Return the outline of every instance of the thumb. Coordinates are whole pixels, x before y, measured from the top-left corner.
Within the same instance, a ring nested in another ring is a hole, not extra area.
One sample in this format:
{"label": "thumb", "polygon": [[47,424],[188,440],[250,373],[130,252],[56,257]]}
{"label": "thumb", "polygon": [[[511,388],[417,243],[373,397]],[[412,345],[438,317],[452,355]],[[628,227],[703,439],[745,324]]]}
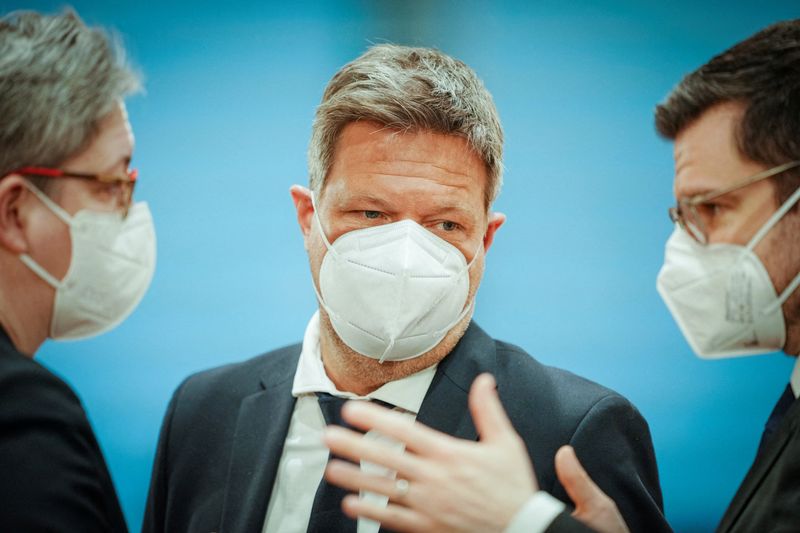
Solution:
{"label": "thumb", "polygon": [[478,376],[472,384],[469,395],[469,405],[476,429],[482,441],[489,441],[515,434],[514,429],[501,403],[497,393],[495,380],[491,374],[485,373]]}
{"label": "thumb", "polygon": [[555,459],[556,474],[560,482],[575,505],[577,513],[585,512],[594,506],[599,505],[608,496],[594,483],[580,463],[573,448],[569,446],[562,446],[556,454]]}

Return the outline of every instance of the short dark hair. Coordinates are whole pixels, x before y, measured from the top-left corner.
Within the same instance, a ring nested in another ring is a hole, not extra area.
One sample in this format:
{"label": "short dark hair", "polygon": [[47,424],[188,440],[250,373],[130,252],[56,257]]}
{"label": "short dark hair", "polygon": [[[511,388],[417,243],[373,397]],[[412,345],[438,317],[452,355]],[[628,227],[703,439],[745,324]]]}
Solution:
{"label": "short dark hair", "polygon": [[[800,159],[800,18],[773,24],[718,55],[683,79],[655,110],[655,122],[657,130],[663,137],[672,140],[711,107],[726,102],[741,102],[746,108],[736,133],[738,148],[741,154],[752,161],[769,166],[773,166]],[[794,171],[792,175],[776,178],[776,199],[782,204],[800,185],[800,172]]]}

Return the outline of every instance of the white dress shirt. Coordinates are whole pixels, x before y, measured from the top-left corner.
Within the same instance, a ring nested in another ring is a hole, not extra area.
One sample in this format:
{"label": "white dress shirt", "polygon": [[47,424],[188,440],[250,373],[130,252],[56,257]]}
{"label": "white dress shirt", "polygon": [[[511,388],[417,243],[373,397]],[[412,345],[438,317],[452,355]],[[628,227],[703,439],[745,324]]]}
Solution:
{"label": "white dress shirt", "polygon": [[[326,424],[316,397],[316,392],[325,392],[335,396],[358,400],[377,399],[394,405],[396,410],[412,418],[416,417],[436,371],[435,365],[405,378],[390,382],[365,396],[339,391],[327,375],[321,357],[319,345],[319,316],[317,311],[312,317],[305,331],[301,353],[293,382],[292,395],[297,398],[280,461],[263,528],[263,533],[301,533],[307,530],[315,496],[327,463],[329,453],[322,441],[322,434]],[[368,519],[360,518],[357,525],[357,533],[378,533],[380,523]],[[361,462],[362,471],[383,474],[394,479],[395,472],[369,463]],[[404,444],[371,430],[364,438],[383,441],[402,449]],[[389,498],[371,493],[362,493],[361,497],[385,506]]]}
{"label": "white dress shirt", "polygon": [[798,356],[791,375],[790,379],[790,383],[795,399],[800,398],[800,356]]}

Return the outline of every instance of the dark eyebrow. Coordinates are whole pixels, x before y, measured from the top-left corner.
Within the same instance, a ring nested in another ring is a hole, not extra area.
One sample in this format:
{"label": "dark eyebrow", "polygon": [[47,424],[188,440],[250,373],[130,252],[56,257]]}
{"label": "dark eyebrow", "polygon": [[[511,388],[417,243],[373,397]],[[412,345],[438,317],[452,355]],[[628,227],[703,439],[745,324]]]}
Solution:
{"label": "dark eyebrow", "polygon": [[695,188],[691,188],[686,191],[682,191],[678,198],[685,199],[690,199],[699,196],[707,194],[714,191],[714,189],[710,189],[706,187],[697,187]]}
{"label": "dark eyebrow", "polygon": [[469,210],[463,208],[457,205],[447,205],[443,204],[443,205],[436,206],[435,211],[438,214],[452,213],[456,213],[462,215],[467,216],[471,214]]}
{"label": "dark eyebrow", "polygon": [[351,196],[346,197],[337,203],[340,205],[353,202],[364,202],[369,203],[383,210],[389,211],[393,208],[389,203],[378,197],[368,194],[356,194]]}
{"label": "dark eyebrow", "polygon": [[[393,205],[386,201],[380,198],[367,193],[363,193],[350,196],[344,199],[339,205],[354,202],[358,203],[362,202],[367,203],[379,210],[389,213],[394,211]],[[449,213],[454,213],[464,217],[469,217],[470,213],[469,211],[455,204],[441,204],[434,207],[433,212],[440,216]]]}

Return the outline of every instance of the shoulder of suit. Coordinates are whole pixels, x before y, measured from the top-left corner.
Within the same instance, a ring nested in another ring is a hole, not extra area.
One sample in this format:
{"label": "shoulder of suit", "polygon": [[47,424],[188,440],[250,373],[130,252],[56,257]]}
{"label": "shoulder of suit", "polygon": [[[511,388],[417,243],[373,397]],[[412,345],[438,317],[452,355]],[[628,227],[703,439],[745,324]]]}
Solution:
{"label": "shoulder of suit", "polygon": [[590,421],[594,424],[611,425],[623,423],[640,427],[646,422],[633,404],[619,393],[566,370],[542,364],[517,346],[496,340],[497,361],[496,376],[500,397],[516,429],[527,442],[539,442],[544,449],[556,449],[566,442],[570,442],[578,428]]}
{"label": "shoulder of suit", "polygon": [[518,346],[501,341],[496,341],[498,382],[505,382],[524,396],[525,389],[531,394],[555,398],[567,407],[580,411],[590,408],[599,402],[613,402],[630,403],[622,395],[611,389],[567,370],[543,364]]}
{"label": "shoulder of suit", "polygon": [[189,376],[178,388],[178,392],[183,395],[199,394],[204,395],[211,393],[239,398],[250,393],[259,388],[262,381],[272,376],[285,376],[292,380],[302,346],[298,343],[277,349],[246,360],[217,367],[202,371]]}
{"label": "shoulder of suit", "polygon": [[27,419],[34,420],[38,423],[59,423],[72,426],[88,427],[88,420],[79,398],[70,386],[54,373],[36,361],[18,352],[3,351],[0,355],[0,397],[4,399],[0,404],[0,424],[23,421]]}

